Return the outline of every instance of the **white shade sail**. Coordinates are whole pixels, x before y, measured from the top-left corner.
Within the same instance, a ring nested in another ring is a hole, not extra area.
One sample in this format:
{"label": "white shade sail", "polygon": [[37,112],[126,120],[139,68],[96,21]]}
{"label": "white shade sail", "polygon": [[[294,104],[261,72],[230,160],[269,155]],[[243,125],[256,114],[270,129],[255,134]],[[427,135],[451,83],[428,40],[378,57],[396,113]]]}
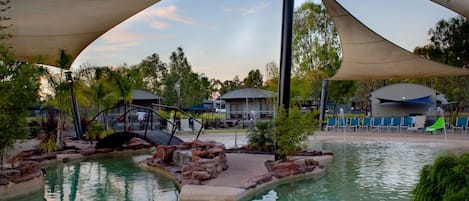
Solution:
{"label": "white shade sail", "polygon": [[100,36],[113,27],[128,18],[159,1],[160,0],[140,0],[136,1],[132,0],[13,0],[7,5],[12,7],[0,14],[11,19],[3,22],[13,25],[10,28],[3,30],[3,33],[9,33],[12,37],[0,42],[10,45],[15,52],[16,59],[23,61],[27,61],[36,56],[46,56],[47,59],[44,64],[55,66],[57,62],[60,48],[64,50],[75,59],[83,49]]}
{"label": "white shade sail", "polygon": [[450,66],[426,59],[412,53],[392,43],[381,36],[374,32],[356,19],[335,0],[322,0],[334,22],[339,35],[343,53],[341,66],[330,80],[374,80],[385,79],[408,78],[417,78],[447,76],[464,75],[469,75],[469,70]]}
{"label": "white shade sail", "polygon": [[467,0],[430,0],[441,5],[445,7],[458,13],[467,18],[469,17],[469,1]]}

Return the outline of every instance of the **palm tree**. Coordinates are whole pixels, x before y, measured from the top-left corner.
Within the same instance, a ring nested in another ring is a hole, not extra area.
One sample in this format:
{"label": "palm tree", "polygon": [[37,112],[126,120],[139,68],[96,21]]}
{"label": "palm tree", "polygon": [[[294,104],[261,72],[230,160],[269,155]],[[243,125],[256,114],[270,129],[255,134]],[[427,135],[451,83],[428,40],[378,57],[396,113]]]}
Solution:
{"label": "palm tree", "polygon": [[138,79],[139,75],[137,71],[125,70],[127,69],[122,68],[112,72],[112,77],[116,85],[119,96],[121,97],[124,103],[124,131],[128,131],[129,126],[127,109],[128,105],[131,103],[132,99],[132,90],[135,88],[136,84],[136,80]]}

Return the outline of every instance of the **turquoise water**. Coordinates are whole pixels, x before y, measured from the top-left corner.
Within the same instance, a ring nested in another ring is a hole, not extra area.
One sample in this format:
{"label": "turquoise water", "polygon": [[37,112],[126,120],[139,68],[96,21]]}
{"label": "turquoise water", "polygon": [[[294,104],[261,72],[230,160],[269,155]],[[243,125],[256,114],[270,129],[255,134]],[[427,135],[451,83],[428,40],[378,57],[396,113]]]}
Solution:
{"label": "turquoise water", "polygon": [[427,145],[411,143],[385,142],[360,142],[347,144],[337,143],[327,143],[322,145],[323,150],[331,150],[334,154],[334,161],[327,166],[325,175],[317,179],[312,179],[280,185],[271,190],[259,194],[254,200],[271,201],[309,201],[313,200],[326,201],[358,201],[362,200],[391,201],[409,200],[409,193],[418,180],[420,170],[426,164],[431,164],[437,155],[444,153],[438,145]]}
{"label": "turquoise water", "polygon": [[[442,153],[440,145],[390,142],[359,142],[355,143],[335,143],[313,144],[312,148],[329,150],[335,153],[333,162],[327,166],[325,175],[316,179],[312,179],[280,185],[270,190],[261,193],[253,200],[272,201],[308,201],[312,200],[327,201],[339,201],[380,200],[384,201],[409,200],[409,193],[418,179],[418,174],[423,165],[432,163],[435,157]],[[46,169],[47,173],[45,179],[45,190],[43,194],[32,195],[22,200],[41,200],[56,201],[68,200],[72,201],[79,200],[91,201],[96,200],[120,200],[124,201],[131,200],[154,200],[175,201],[178,197],[178,191],[175,184],[169,179],[162,175],[152,172],[144,171],[136,164],[149,155],[132,156],[128,155],[118,156],[114,155],[78,162],[60,163]]]}
{"label": "turquoise water", "polygon": [[[45,186],[44,196],[47,201],[86,201],[105,200],[128,201],[133,200],[137,201],[162,200],[166,201],[177,200],[178,194],[178,190],[175,184],[169,179],[162,175],[146,171],[137,166],[137,162],[149,156],[147,155],[134,156],[130,155],[113,155],[80,162],[61,163],[46,169]],[[43,200],[45,199],[33,194],[32,196],[23,200]]]}

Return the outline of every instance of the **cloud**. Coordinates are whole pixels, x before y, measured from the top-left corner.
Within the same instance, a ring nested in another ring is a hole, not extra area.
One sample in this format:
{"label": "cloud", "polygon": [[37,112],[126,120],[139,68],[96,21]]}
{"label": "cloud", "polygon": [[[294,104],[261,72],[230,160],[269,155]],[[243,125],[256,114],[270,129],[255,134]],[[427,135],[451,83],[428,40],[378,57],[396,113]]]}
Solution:
{"label": "cloud", "polygon": [[[152,39],[158,39],[171,38],[175,36],[170,35],[165,35],[161,34],[157,35],[148,33],[146,34],[131,31],[130,28],[126,28],[125,26],[119,26],[113,29],[112,29],[102,36],[96,43],[89,47],[88,51],[99,52],[116,52],[139,46]],[[156,26],[161,26],[160,24]]]}
{"label": "cloud", "polygon": [[165,29],[169,27],[168,23],[163,22],[162,20],[166,20],[180,23],[192,25],[196,24],[195,20],[189,17],[184,16],[179,13],[177,7],[173,5],[169,6],[163,7],[159,7],[151,8],[150,9],[138,14],[138,15],[134,17],[134,20],[140,21],[145,23],[147,24],[151,27],[155,29]]}
{"label": "cloud", "polygon": [[270,4],[265,1],[262,1],[250,7],[244,8],[231,8],[227,7],[223,8],[223,11],[226,12],[236,12],[243,16],[254,14],[264,9],[270,5]]}

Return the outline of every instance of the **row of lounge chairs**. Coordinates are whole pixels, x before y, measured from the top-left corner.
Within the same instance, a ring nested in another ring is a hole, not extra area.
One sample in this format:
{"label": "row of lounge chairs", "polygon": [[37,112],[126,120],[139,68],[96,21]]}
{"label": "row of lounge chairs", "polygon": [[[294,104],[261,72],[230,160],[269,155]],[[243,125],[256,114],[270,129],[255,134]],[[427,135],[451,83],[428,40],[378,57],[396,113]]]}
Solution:
{"label": "row of lounge chairs", "polygon": [[[327,119],[326,130],[334,129],[335,130],[339,128],[346,130],[351,130],[358,131],[359,129],[370,130],[376,130],[380,132],[384,129],[387,131],[392,131],[393,129],[399,132],[404,131],[414,131],[425,130],[425,124],[426,116],[416,116],[414,117],[408,116],[404,117],[356,117],[348,118],[342,117],[338,118],[330,117]],[[461,129],[465,134],[468,127],[468,117],[464,116],[456,117],[456,123],[450,127],[454,133],[456,129]]]}

